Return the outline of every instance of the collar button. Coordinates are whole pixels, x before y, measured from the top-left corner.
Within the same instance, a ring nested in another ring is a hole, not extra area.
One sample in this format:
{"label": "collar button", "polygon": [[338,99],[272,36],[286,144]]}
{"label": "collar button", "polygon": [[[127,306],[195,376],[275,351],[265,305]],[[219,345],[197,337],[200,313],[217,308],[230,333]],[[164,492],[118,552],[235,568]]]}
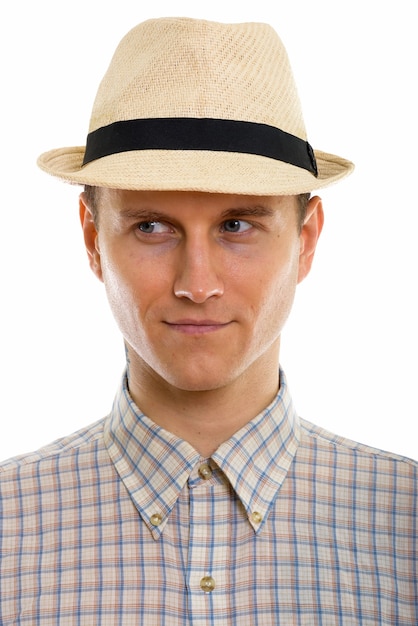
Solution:
{"label": "collar button", "polygon": [[159,526],[162,522],[162,517],[160,514],[156,513],[150,517],[150,523],[154,526]]}
{"label": "collar button", "polygon": [[207,464],[203,464],[199,467],[198,472],[199,476],[204,480],[208,480],[212,475],[212,471],[211,467]]}
{"label": "collar button", "polygon": [[251,513],[251,519],[255,524],[259,524],[261,523],[263,519],[262,514],[257,511],[255,511]]}

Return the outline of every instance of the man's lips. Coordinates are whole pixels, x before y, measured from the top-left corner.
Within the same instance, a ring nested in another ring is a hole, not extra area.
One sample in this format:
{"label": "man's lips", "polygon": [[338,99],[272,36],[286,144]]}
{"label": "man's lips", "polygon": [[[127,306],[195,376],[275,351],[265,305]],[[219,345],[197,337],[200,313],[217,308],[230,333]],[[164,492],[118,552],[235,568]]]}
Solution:
{"label": "man's lips", "polygon": [[168,322],[164,322],[172,329],[186,334],[201,334],[213,332],[220,330],[228,326],[231,322],[220,322],[216,320],[206,319],[202,320],[190,319],[181,319]]}

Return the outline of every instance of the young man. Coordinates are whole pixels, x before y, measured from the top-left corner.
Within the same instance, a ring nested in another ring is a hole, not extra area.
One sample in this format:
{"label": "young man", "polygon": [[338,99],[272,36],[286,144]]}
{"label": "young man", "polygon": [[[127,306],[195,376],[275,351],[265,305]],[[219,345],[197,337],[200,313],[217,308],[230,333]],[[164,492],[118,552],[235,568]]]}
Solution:
{"label": "young man", "polygon": [[291,308],[296,286],[309,272],[323,221],[322,200],[308,194],[342,178],[352,170],[351,162],[309,147],[287,55],[274,30],[263,24],[223,24],[185,19],[158,19],[139,24],[121,41],[96,96],[86,147],[54,150],[41,156],[38,163],[46,172],[86,187],[80,198],[80,212],[88,258],[93,272],[103,282],[126,345],[127,369],[109,417],[34,453],[5,463],[1,468],[1,533],[0,620],[2,624],[170,624],[188,624],[409,625],[417,623],[417,463],[334,436],[297,416],[279,360],[280,335]]}

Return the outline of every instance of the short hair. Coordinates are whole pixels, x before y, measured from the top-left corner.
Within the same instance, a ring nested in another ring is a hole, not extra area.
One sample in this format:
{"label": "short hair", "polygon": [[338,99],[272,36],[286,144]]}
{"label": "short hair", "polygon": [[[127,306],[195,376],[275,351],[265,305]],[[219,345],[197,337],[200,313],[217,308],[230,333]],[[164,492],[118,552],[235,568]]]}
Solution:
{"label": "short hair", "polygon": [[[98,229],[99,219],[99,213],[98,209],[99,201],[99,195],[100,187],[85,185],[84,187],[84,191],[86,202],[92,213],[93,219],[97,229]],[[298,231],[300,235],[306,216],[307,208],[310,197],[310,193],[304,193],[296,195],[298,212]]]}

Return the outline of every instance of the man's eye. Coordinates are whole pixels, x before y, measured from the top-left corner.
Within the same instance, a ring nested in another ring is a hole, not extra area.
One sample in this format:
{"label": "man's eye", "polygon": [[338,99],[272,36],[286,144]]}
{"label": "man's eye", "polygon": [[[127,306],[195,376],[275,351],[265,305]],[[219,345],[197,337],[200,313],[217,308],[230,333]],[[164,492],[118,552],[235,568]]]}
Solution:
{"label": "man's eye", "polygon": [[163,233],[168,231],[168,227],[162,223],[157,221],[145,221],[138,224],[138,228],[142,233],[149,234],[158,234]]}
{"label": "man's eye", "polygon": [[225,232],[234,233],[243,232],[249,230],[252,225],[245,221],[237,219],[231,219],[224,222],[222,228]]}

